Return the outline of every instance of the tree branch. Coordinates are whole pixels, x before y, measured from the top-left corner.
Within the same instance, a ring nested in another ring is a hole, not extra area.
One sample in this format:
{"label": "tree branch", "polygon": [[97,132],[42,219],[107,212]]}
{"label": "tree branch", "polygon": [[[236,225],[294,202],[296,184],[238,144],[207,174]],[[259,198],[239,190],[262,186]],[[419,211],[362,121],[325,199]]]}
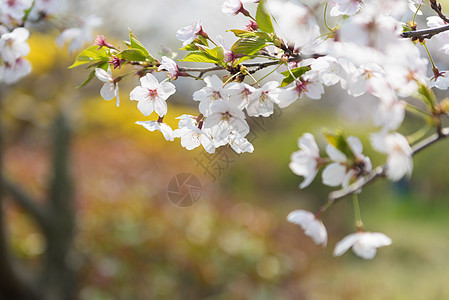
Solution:
{"label": "tree branch", "polygon": [[[372,182],[377,178],[386,176],[386,165],[378,167],[372,171],[369,175],[367,175],[363,181],[351,185],[347,188],[331,192],[328,197],[328,204],[332,204],[338,200],[350,195],[358,191],[365,186]],[[443,139],[449,136],[449,127],[441,129],[440,133],[433,134],[414,146],[413,148],[412,157],[418,153],[422,150]]]}
{"label": "tree branch", "polygon": [[[201,78],[205,73],[215,71],[222,70],[226,70],[226,68],[222,66],[217,65],[213,67],[197,68],[179,67],[179,72],[200,72],[198,77]],[[257,68],[252,71],[256,71],[272,66],[277,65],[281,63],[277,58],[276,60],[272,60],[260,62],[242,63],[241,66],[248,68]],[[323,56],[322,54],[311,54],[309,55],[300,55],[293,57],[289,58],[288,62],[297,62],[306,59],[313,58],[317,58]]]}
{"label": "tree branch", "polygon": [[15,183],[8,179],[2,174],[1,177],[1,182],[5,188],[5,191],[10,194],[20,207],[30,214],[37,222],[44,230],[49,226],[48,221],[48,217],[46,211],[38,204],[36,200],[23,189],[16,185]]}
{"label": "tree branch", "polygon": [[438,14],[441,19],[447,23],[449,23],[449,19],[444,15],[442,11],[442,7],[440,3],[439,3],[435,0],[430,0],[431,8]]}
{"label": "tree branch", "polygon": [[425,29],[412,31],[407,31],[402,33],[401,36],[404,38],[412,38],[425,39],[429,39],[435,35],[445,31],[449,31],[449,24],[443,26]]}

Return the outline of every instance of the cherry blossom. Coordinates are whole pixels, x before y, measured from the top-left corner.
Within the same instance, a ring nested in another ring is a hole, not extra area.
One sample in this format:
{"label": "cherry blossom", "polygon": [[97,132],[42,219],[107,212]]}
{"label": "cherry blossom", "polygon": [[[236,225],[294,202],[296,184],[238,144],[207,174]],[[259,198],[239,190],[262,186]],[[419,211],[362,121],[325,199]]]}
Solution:
{"label": "cherry blossom", "polygon": [[16,21],[20,21],[24,18],[25,14],[25,11],[31,7],[33,3],[33,0],[19,0],[9,1],[4,0],[0,1],[0,10],[1,14],[2,14],[16,20]]}
{"label": "cherry blossom", "polygon": [[193,42],[201,32],[202,30],[202,24],[201,20],[198,20],[190,25],[182,28],[177,31],[176,36],[177,39],[183,42],[183,46],[185,46]]}
{"label": "cherry blossom", "polygon": [[314,16],[308,7],[300,3],[286,2],[278,0],[267,1],[269,10],[277,21],[280,31],[289,42],[294,44],[296,49],[301,49],[302,53],[313,53],[318,51],[317,45],[321,42],[318,38],[320,35],[320,29]]}
{"label": "cherry blossom", "polygon": [[321,158],[319,149],[317,145],[313,135],[309,133],[305,133],[303,136],[298,139],[298,145],[301,150],[294,152],[291,156],[291,161],[289,165],[290,169],[297,175],[304,177],[304,181],[298,186],[302,189],[308,186],[312,182],[316,175],[318,171],[318,163]]}
{"label": "cherry blossom", "polygon": [[116,97],[116,106],[118,107],[120,102],[119,97],[119,87],[112,76],[111,70],[109,69],[106,71],[100,68],[96,68],[95,70],[95,74],[98,79],[104,83],[100,91],[100,94],[104,100],[111,100]]}
{"label": "cherry blossom", "polygon": [[69,54],[76,50],[82,47],[83,43],[93,40],[92,30],[102,24],[102,20],[100,18],[94,15],[91,15],[84,19],[80,26],[66,29],[56,38],[56,42],[61,46],[68,42],[69,44]]}
{"label": "cherry blossom", "polygon": [[248,106],[250,102],[251,102],[253,98],[257,97],[256,92],[256,88],[253,87],[245,83],[234,82],[230,82],[226,87],[226,92],[228,95],[232,95],[232,97],[238,97],[243,100],[242,101],[240,105],[241,110],[242,109],[244,108],[248,109]]}
{"label": "cherry blossom", "polygon": [[14,63],[10,63],[6,62],[5,64],[0,66],[0,82],[3,82],[7,84],[11,84],[15,83],[30,73],[32,68],[30,62],[23,58],[18,58]]}
{"label": "cherry blossom", "polygon": [[382,233],[364,232],[358,232],[349,235],[345,237],[345,238],[338,242],[333,252],[334,256],[340,256],[344,253],[351,248],[354,253],[359,256],[365,259],[373,259],[375,256],[378,248],[386,246],[391,245],[392,241],[389,237]]}
{"label": "cherry blossom", "polygon": [[148,116],[154,111],[161,117],[167,113],[167,106],[166,101],[168,97],[172,95],[176,92],[176,88],[172,83],[166,82],[159,83],[157,79],[153,75],[148,73],[144,77],[140,78],[141,86],[138,86],[133,89],[130,94],[130,99],[138,102],[137,106],[144,116]]}
{"label": "cherry blossom", "polygon": [[359,10],[362,3],[362,0],[332,0],[330,3],[332,7],[330,14],[331,16],[348,15],[352,15],[356,14]]}
{"label": "cherry blossom", "polygon": [[211,129],[211,132],[214,139],[214,143],[217,147],[228,143],[227,139],[231,131],[235,133],[233,134],[238,134],[244,137],[249,133],[250,129],[245,119],[244,113],[235,104],[230,101],[216,101],[211,107],[211,114],[205,119],[204,126]]}
{"label": "cherry blossom", "polygon": [[173,80],[176,80],[180,74],[177,64],[172,59],[165,56],[164,57],[163,55],[162,60],[158,69],[158,71],[165,70],[167,71],[167,77]]}
{"label": "cherry blossom", "polygon": [[433,87],[435,87],[441,90],[445,90],[448,89],[449,85],[449,70],[444,71],[438,72],[440,74],[436,77],[433,77],[430,82],[430,86]]}
{"label": "cherry blossom", "polygon": [[396,132],[387,134],[385,131],[371,135],[371,142],[374,148],[378,151],[388,155],[387,159],[386,170],[388,178],[393,181],[397,181],[406,175],[411,175],[413,168],[413,163],[412,156],[413,152],[406,138],[402,135]]}
{"label": "cherry blossom", "polygon": [[[193,100],[200,101],[199,110],[203,115],[207,117],[211,112],[211,107],[213,103],[219,100],[226,100],[230,94],[235,94],[239,93],[239,90],[234,88],[234,86],[230,89],[226,87],[223,87],[223,83],[221,79],[216,75],[211,76],[207,76],[204,80],[206,86],[193,94]],[[243,101],[243,99],[240,100]]]}
{"label": "cherry blossom", "polygon": [[188,150],[194,149],[201,145],[203,146],[206,151],[211,154],[215,153],[215,148],[214,144],[212,140],[212,136],[209,129],[205,128],[199,128],[203,125],[198,122],[194,116],[188,115],[184,115],[177,118],[180,119],[178,126],[179,128],[174,130],[174,138],[181,138],[181,145]]}
{"label": "cherry blossom", "polygon": [[347,156],[339,150],[330,144],[327,145],[326,152],[333,163],[327,165],[322,174],[323,184],[330,186],[337,186],[342,185],[344,189],[354,180],[362,180],[364,175],[371,171],[372,167],[370,159],[362,154],[363,146],[359,139],[351,136],[346,139],[346,141],[354,157],[354,161],[349,162]]}
{"label": "cherry blossom", "polygon": [[315,243],[324,247],[326,247],[327,243],[327,231],[324,225],[321,220],[317,218],[314,214],[308,211],[302,210],[296,210],[289,213],[287,217],[287,220],[292,223],[296,224],[302,227],[306,235],[310,236]]}
{"label": "cherry blossom", "polygon": [[273,114],[274,108],[274,104],[279,102],[278,98],[280,93],[279,84],[277,81],[271,81],[266,83],[260,88],[255,90],[252,94],[249,102],[246,108],[247,112],[249,116],[260,116],[267,117]]}
{"label": "cherry blossom", "polygon": [[260,1],[258,0],[227,0],[223,3],[222,8],[222,12],[229,15],[235,15],[241,12],[241,13],[245,15],[249,15],[248,11],[247,10],[243,8],[243,3],[256,3]]}
{"label": "cherry blossom", "polygon": [[134,123],[142,126],[151,132],[155,131],[159,131],[163,134],[164,138],[168,141],[173,141],[174,139],[174,133],[170,126],[162,122],[156,121],[138,121]]}
{"label": "cherry blossom", "polygon": [[251,153],[254,151],[254,147],[246,138],[242,136],[238,133],[232,130],[229,134],[228,139],[228,143],[235,152],[239,154],[244,153]]}
{"label": "cherry blossom", "polygon": [[15,29],[11,32],[2,34],[0,38],[0,55],[4,62],[14,63],[18,58],[25,56],[29,53],[30,49],[29,45],[26,42],[29,36],[29,32],[26,28],[20,27]]}

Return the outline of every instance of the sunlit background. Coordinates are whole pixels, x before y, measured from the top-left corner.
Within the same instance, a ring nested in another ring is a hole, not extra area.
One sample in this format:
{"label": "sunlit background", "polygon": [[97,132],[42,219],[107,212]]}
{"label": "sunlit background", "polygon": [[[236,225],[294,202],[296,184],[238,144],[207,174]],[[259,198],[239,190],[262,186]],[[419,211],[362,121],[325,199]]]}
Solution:
{"label": "sunlit background", "polygon": [[[297,188],[302,179],[293,174],[288,167],[291,153],[297,150],[297,138],[305,132],[320,134],[323,128],[343,128],[347,135],[365,136],[365,153],[372,156],[374,165],[381,164],[386,157],[372,152],[366,134],[375,130],[367,117],[374,101],[364,98],[349,98],[337,88],[329,88],[322,101],[304,100],[276,113],[271,119],[251,119],[254,154],[237,155],[229,148],[211,157],[199,149],[188,151],[182,148],[178,140],[166,142],[159,132],[151,133],[133,122],[153,119],[144,117],[129,99],[129,92],[137,83],[136,77],[121,85],[121,103],[118,109],[113,101],[104,101],[99,94],[101,83],[95,79],[82,89],[76,89],[89,72],[82,68],[67,70],[76,55],[54,45],[55,34],[34,33],[30,41],[32,50],[28,58],[33,66],[33,73],[16,85],[4,89],[1,119],[6,129],[5,169],[8,176],[16,180],[34,197],[46,203],[49,192],[47,187],[53,173],[51,168],[52,134],[57,116],[63,111],[69,118],[73,134],[70,142],[70,171],[73,188],[76,229],[69,259],[75,273],[76,291],[75,299],[94,300],[205,299],[209,300],[250,299],[364,300],[393,299],[449,299],[449,210],[448,141],[443,141],[415,157],[412,179],[394,184],[381,180],[366,187],[360,197],[362,216],[367,230],[383,232],[392,238],[393,245],[380,249],[374,261],[365,261],[349,253],[339,258],[332,258],[333,245],[344,236],[355,231],[351,199],[344,199],[327,212],[324,219],[330,238],[327,249],[316,246],[300,228],[285,221],[286,214],[295,209],[317,210],[324,203],[331,189],[316,182],[303,191]],[[219,34],[232,43],[232,34],[224,30],[245,25],[243,18],[221,14],[221,0],[207,1],[156,0],[138,1],[86,1],[67,2],[83,16],[95,14],[103,18],[103,26],[95,30],[117,45],[127,38],[129,26],[152,53],[158,53],[164,45],[183,55],[175,35],[177,29],[201,18],[206,32],[213,37]],[[44,236],[32,218],[11,200],[6,202],[7,224],[13,255],[28,276],[38,275],[46,248]],[[180,208],[172,204],[167,195],[167,184],[178,173],[190,173],[199,178],[202,186],[201,198],[194,206]],[[178,92],[168,100],[169,109],[164,121],[176,128],[176,117],[186,113],[197,114],[196,104],[192,100],[192,92],[202,84],[189,79],[180,79],[175,82]],[[404,124],[403,133],[408,134],[421,125],[421,120],[411,118]],[[447,58],[439,57],[436,48],[433,52],[442,71],[449,67]]]}

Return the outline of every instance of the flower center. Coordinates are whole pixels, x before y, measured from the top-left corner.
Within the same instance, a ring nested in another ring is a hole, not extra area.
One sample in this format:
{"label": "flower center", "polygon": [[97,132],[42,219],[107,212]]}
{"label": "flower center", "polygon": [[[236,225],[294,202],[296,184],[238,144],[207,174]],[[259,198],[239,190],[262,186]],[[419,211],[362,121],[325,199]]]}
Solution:
{"label": "flower center", "polygon": [[152,89],[148,89],[148,96],[152,99],[153,99],[158,96],[157,89],[153,89],[152,91]]}

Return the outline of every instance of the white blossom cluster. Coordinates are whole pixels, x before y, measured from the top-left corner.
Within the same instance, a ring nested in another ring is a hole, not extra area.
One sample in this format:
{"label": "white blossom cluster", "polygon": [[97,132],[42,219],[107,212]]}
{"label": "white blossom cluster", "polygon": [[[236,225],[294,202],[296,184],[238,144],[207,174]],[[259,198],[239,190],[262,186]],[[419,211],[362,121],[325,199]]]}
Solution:
{"label": "white blossom cluster", "polygon": [[[248,18],[249,23],[245,29],[231,30],[241,39],[229,49],[218,36],[219,43],[213,42],[204,30],[200,20],[178,30],[176,36],[182,43],[183,49],[200,56],[199,62],[216,62],[217,70],[227,70],[230,74],[223,77],[212,75],[201,78],[206,72],[197,77],[190,75],[171,58],[164,56],[154,65],[140,74],[140,85],[131,90],[130,99],[138,102],[137,107],[145,117],[157,112],[158,120],[136,122],[151,131],[161,131],[166,140],[172,141],[179,137],[183,147],[189,150],[202,146],[209,154],[220,146],[229,145],[238,153],[253,152],[254,148],[245,137],[251,131],[246,120],[250,117],[268,117],[273,114],[275,106],[285,108],[304,98],[319,100],[328,86],[338,85],[353,97],[369,95],[377,99],[377,105],[371,114],[375,131],[370,134],[371,147],[385,156],[385,164],[381,165],[382,175],[394,182],[412,175],[414,152],[410,142],[399,130],[405,118],[407,108],[415,108],[407,99],[413,96],[428,105],[429,111],[423,113],[436,119],[447,112],[432,99],[432,88],[446,90],[449,86],[449,71],[439,71],[429,54],[430,61],[420,55],[419,43],[425,45],[424,40],[404,38],[401,34],[416,25],[403,22],[404,16],[412,12],[416,15],[421,13],[422,0],[347,0],[315,1],[317,6],[321,4],[337,26],[321,28],[317,16],[310,7],[298,1],[225,0],[221,8],[223,13],[233,16],[242,15]],[[361,185],[374,171],[370,158],[363,154],[363,145],[357,137],[345,137],[341,134],[330,134],[324,151],[320,151],[312,133],[305,133],[298,141],[299,151],[292,154],[290,168],[296,174],[305,178],[299,188],[305,188],[313,181],[321,169],[322,183],[344,192]],[[163,121],[167,111],[166,100],[177,91],[173,81],[184,76],[203,80],[205,86],[193,93],[192,100],[198,102],[198,115],[183,115],[179,117],[178,128],[174,130]],[[367,259],[374,258],[377,248],[388,245],[392,242],[385,234],[366,232],[359,226],[357,233],[349,235],[336,245],[334,255],[341,255],[351,247],[356,254]],[[317,244],[327,245],[327,232],[320,218],[322,211],[316,214],[298,209],[288,216],[288,220],[301,226]],[[260,80],[253,77],[245,65],[238,60],[246,55],[254,57],[256,52],[262,57],[278,62],[278,68]],[[95,69],[95,74],[104,84],[100,92],[104,100],[118,99],[118,77],[114,78],[109,67]],[[437,35],[435,41],[441,44],[440,50],[449,53],[449,30]],[[434,16],[427,19],[428,28],[448,25],[441,17]],[[249,49],[261,41],[263,46],[255,52],[244,54],[243,48]],[[247,6],[259,3],[256,18],[247,10]],[[161,82],[153,75],[154,71],[167,73],[167,79]],[[216,48],[208,48],[207,40],[212,41]],[[120,66],[120,58],[110,65]],[[270,14],[264,16],[263,5]],[[236,65],[245,68],[235,71]],[[221,53],[220,60],[214,55]]]}
{"label": "white blossom cluster", "polygon": [[[47,17],[52,14],[56,13],[60,3],[56,0],[0,0],[0,83],[12,84],[15,83],[30,73],[32,68],[30,63],[25,57],[30,53],[30,47],[27,42],[30,35],[29,28],[36,22]],[[101,23],[100,19],[94,16],[91,16],[79,22],[78,27],[63,29],[61,34],[57,38],[57,42],[62,46],[64,43],[69,42],[69,51],[72,52],[82,47],[84,42],[92,40],[91,31],[93,27],[97,26]]]}

